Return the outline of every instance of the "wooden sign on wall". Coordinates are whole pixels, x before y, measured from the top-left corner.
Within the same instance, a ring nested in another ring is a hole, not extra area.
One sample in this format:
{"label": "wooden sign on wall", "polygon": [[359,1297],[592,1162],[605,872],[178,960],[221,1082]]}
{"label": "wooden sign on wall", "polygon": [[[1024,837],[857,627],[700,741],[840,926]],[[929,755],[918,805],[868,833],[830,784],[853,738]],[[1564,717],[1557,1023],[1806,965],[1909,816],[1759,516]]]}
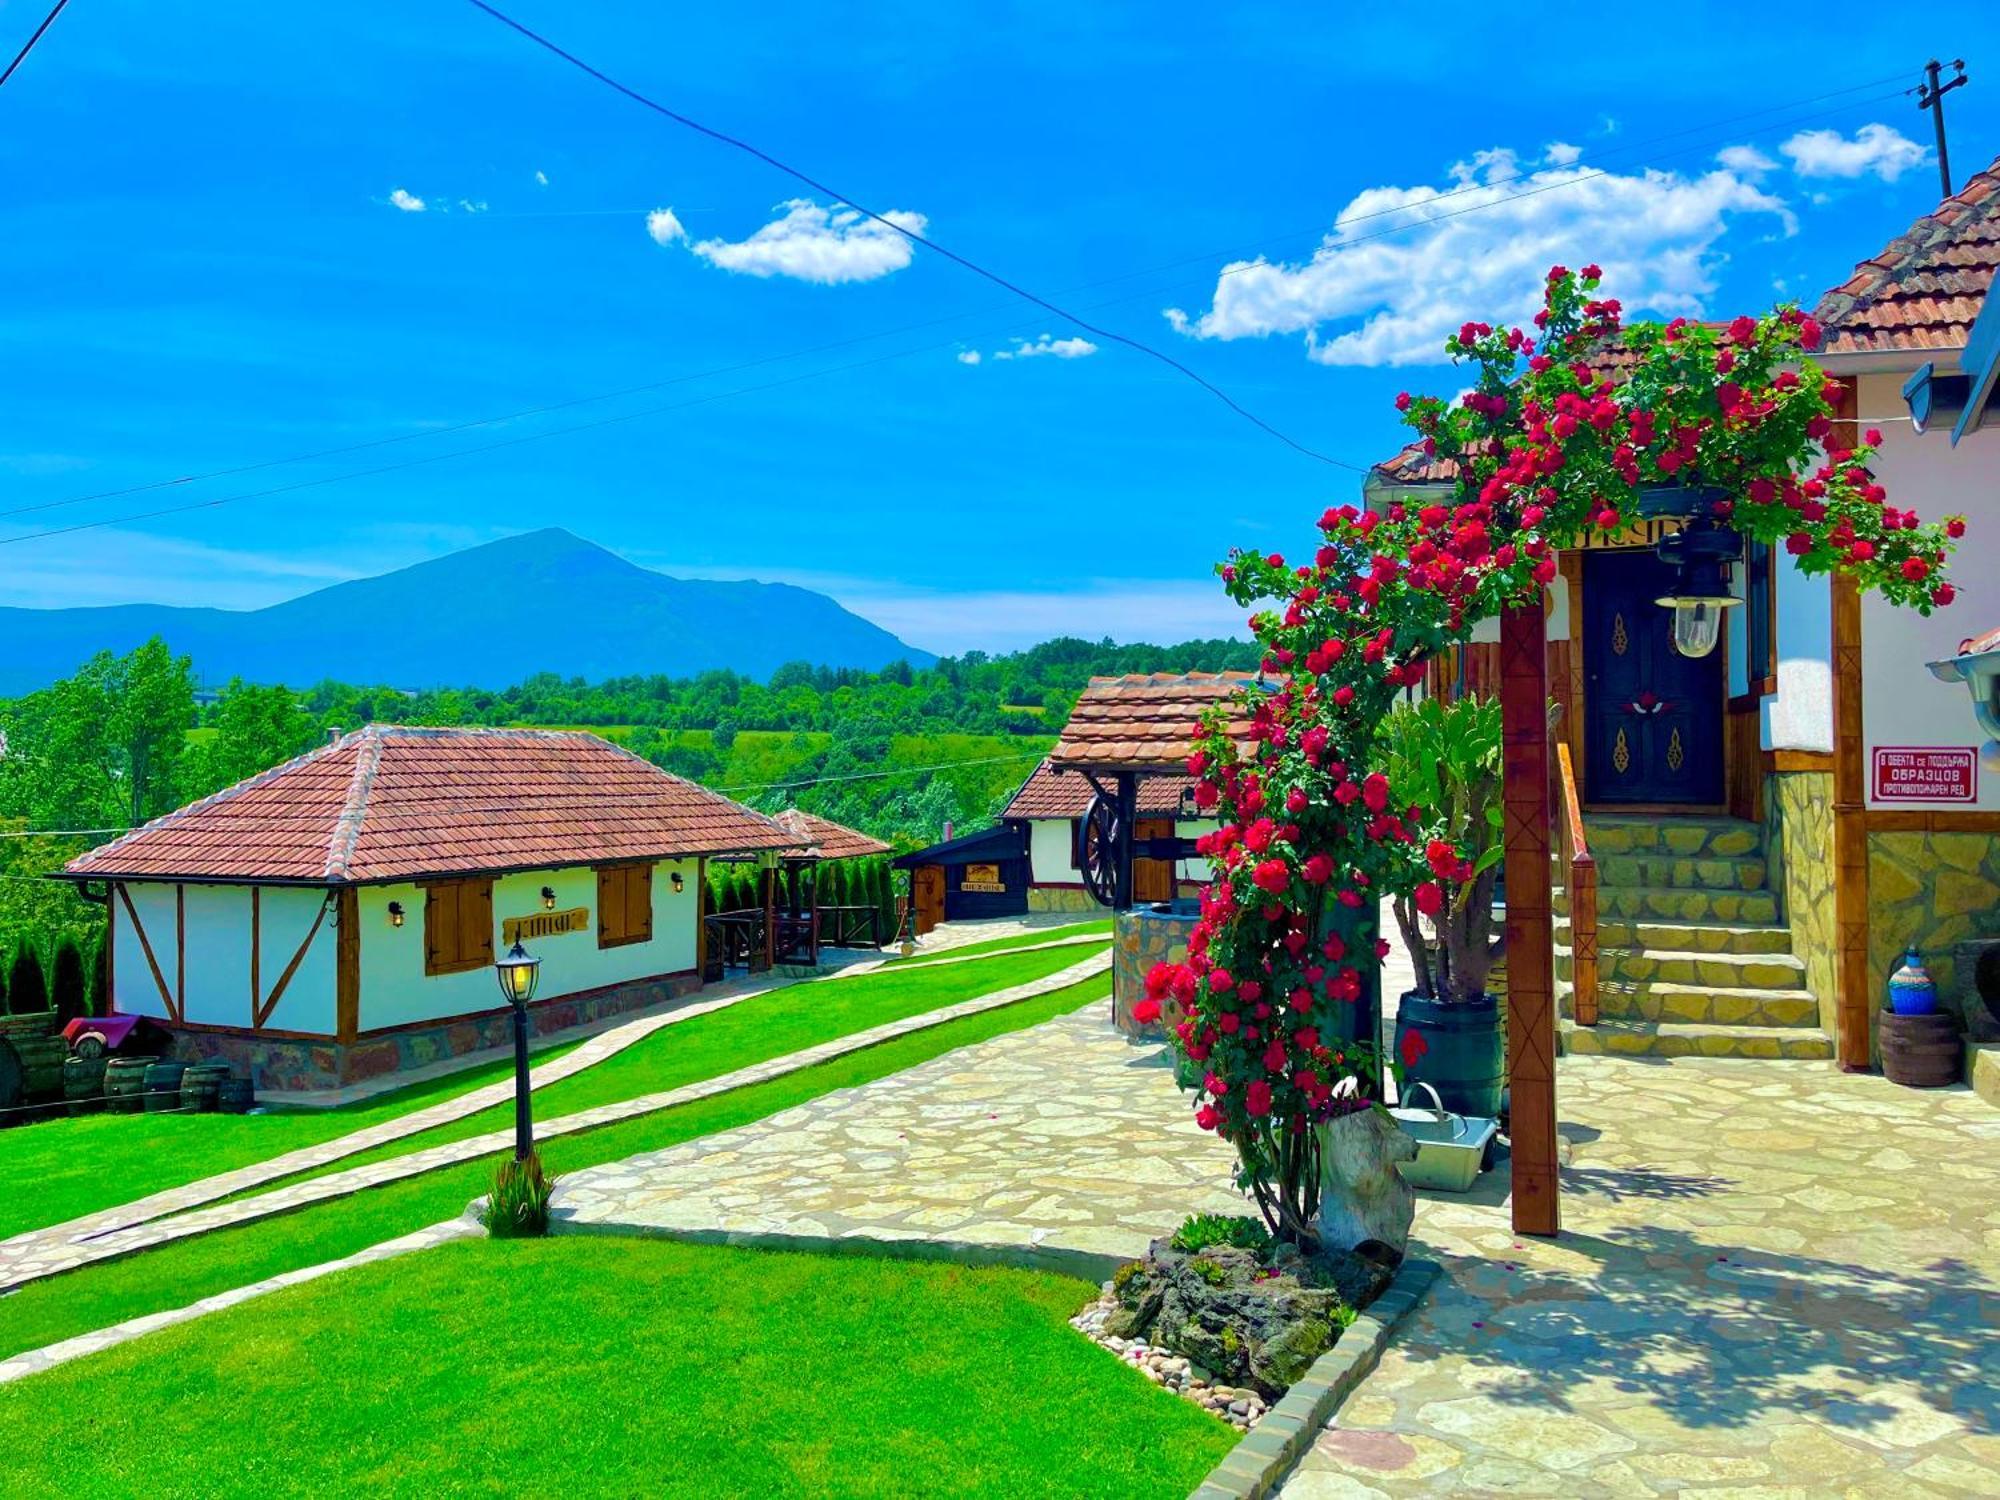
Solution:
{"label": "wooden sign on wall", "polygon": [[963,891],[986,893],[1005,893],[1006,887],[1001,878],[1000,865],[992,863],[967,864],[960,886]]}
{"label": "wooden sign on wall", "polygon": [[503,943],[510,946],[516,943],[586,930],[589,924],[588,908],[578,907],[561,911],[542,911],[529,916],[504,918],[502,925]]}

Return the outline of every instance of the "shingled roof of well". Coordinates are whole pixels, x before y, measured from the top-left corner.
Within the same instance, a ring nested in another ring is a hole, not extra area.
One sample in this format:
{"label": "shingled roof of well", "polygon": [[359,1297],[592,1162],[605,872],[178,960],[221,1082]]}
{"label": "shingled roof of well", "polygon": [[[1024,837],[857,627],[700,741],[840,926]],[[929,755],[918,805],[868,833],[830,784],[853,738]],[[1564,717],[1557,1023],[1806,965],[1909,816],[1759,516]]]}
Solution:
{"label": "shingled roof of well", "polygon": [[1964,346],[2000,265],[2000,158],[1970,178],[1962,189],[1889,243],[1879,254],[1858,264],[1849,280],[1825,294],[1815,314],[1825,333],[1822,353],[1835,354],[1956,349]]}
{"label": "shingled roof of well", "polygon": [[[1059,773],[1049,759],[1045,759],[1022,785],[1003,812],[1002,819],[1076,819],[1085,815],[1095,790],[1088,779],[1075,772]],[[1137,810],[1143,816],[1171,816],[1180,812],[1183,792],[1192,786],[1192,779],[1184,775],[1158,775],[1140,779],[1137,789]]]}
{"label": "shingled roof of well", "polygon": [[[1049,762],[1058,767],[1109,770],[1165,770],[1183,767],[1200,716],[1213,705],[1238,702],[1260,679],[1252,672],[1233,671],[1216,673],[1194,672],[1092,678],[1080,696]],[[1239,739],[1246,738],[1250,719],[1246,710],[1231,716],[1229,732]]]}
{"label": "shingled roof of well", "polygon": [[292,882],[345,884],[794,847],[799,838],[769,818],[661,769],[593,734],[560,731],[374,725],[164,816],[72,861],[63,872],[70,877]]}

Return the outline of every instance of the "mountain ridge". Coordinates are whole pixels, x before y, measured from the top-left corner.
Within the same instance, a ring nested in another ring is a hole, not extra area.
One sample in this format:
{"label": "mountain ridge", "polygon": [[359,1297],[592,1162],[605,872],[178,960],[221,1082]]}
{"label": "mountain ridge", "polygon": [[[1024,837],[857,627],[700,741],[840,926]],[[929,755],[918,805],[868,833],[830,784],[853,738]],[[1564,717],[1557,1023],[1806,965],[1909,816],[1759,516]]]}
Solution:
{"label": "mountain ridge", "polygon": [[677,578],[642,567],[560,527],[547,526],[369,577],[347,580],[254,610],[142,604],[98,605],[51,609],[0,607],[0,696],[31,691],[71,672],[98,650],[127,651],[156,634],[192,661],[210,687],[233,678],[305,686],[326,679],[401,687],[502,687],[544,670],[566,677],[685,676],[725,668],[762,680],[786,660],[874,670],[900,658],[920,668],[937,660],[822,594],[790,584]]}

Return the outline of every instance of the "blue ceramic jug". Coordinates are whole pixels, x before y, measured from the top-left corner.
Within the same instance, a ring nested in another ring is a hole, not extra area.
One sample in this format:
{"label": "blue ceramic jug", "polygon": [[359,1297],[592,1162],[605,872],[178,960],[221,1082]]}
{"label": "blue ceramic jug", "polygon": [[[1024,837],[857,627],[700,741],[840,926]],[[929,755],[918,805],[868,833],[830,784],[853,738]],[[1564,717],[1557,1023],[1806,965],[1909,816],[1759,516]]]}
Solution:
{"label": "blue ceramic jug", "polygon": [[1887,986],[1887,1008],[1899,1015],[1927,1015],[1936,1012],[1938,1005],[1936,986],[1926,969],[1917,946],[1913,943],[1907,947],[1901,964],[1890,976]]}

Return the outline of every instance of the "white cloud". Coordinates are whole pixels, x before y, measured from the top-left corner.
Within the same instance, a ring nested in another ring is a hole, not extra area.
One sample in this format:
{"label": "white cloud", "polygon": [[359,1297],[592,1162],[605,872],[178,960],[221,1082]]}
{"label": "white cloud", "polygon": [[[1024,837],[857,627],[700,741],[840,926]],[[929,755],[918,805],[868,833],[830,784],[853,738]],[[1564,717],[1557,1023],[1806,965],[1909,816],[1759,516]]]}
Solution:
{"label": "white cloud", "polygon": [[459,208],[468,213],[478,213],[487,211],[488,205],[485,200],[477,200],[459,199]]}
{"label": "white cloud", "polygon": [[427,207],[426,201],[399,186],[393,190],[388,199],[389,203],[401,211],[412,213],[424,212]]}
{"label": "white cloud", "polygon": [[533,173],[533,178],[536,184],[540,187],[548,187],[550,180],[548,176],[544,171],[538,170]]}
{"label": "white cloud", "polygon": [[1032,342],[1016,338],[1011,348],[994,351],[992,357],[996,360],[1006,360],[1049,357],[1065,360],[1084,358],[1098,352],[1098,345],[1084,338],[1074,336],[1057,340],[1045,332]]}
{"label": "white cloud", "polygon": [[1556,141],[1547,144],[1544,149],[1545,161],[1557,166],[1566,166],[1575,163],[1583,154],[1583,148],[1566,142]]}
{"label": "white cloud", "polygon": [[1795,171],[1802,177],[1833,177],[1853,179],[1872,174],[1884,182],[1893,182],[1905,171],[1925,161],[1926,149],[1886,124],[1872,123],[1862,126],[1850,141],[1831,128],[1797,132],[1778,147],[1781,153],[1791,159]]}
{"label": "white cloud", "polygon": [[657,245],[665,246],[682,240],[686,237],[684,227],[671,208],[658,208],[647,214],[646,224],[647,232]]}
{"label": "white cloud", "polygon": [[1237,261],[1222,268],[1209,309],[1193,315],[1171,307],[1164,314],[1177,330],[1192,337],[1222,339],[1302,334],[1310,359],[1329,365],[1378,366],[1441,363],[1443,339],[1467,319],[1526,323],[1537,308],[1547,267],[1597,262],[1605,267],[1607,286],[1631,309],[1666,315],[1700,315],[1714,286],[1714,247],[1737,215],[1768,216],[1788,235],[1797,227],[1787,203],[1726,168],[1690,177],[1653,169],[1626,175],[1570,167],[1541,169],[1513,179],[1514,154],[1494,149],[1456,166],[1445,186],[1371,187],[1350,200],[1308,261]]}
{"label": "white cloud", "polygon": [[1716,160],[1721,166],[1742,176],[1754,180],[1777,168],[1779,164],[1754,146],[1746,145],[1732,145],[1717,152]]}
{"label": "white cloud", "polygon": [[715,237],[688,245],[691,253],[723,269],[764,278],[780,276],[826,285],[873,280],[903,269],[912,261],[912,243],[896,228],[921,237],[928,223],[924,215],[900,210],[885,213],[886,225],[845,206],[823,207],[809,200],[795,199],[780,205],[783,215],[738,243]]}
{"label": "white cloud", "polygon": [[956,358],[959,363],[970,366],[977,366],[982,362],[983,356],[979,350],[962,350],[957,353]]}

